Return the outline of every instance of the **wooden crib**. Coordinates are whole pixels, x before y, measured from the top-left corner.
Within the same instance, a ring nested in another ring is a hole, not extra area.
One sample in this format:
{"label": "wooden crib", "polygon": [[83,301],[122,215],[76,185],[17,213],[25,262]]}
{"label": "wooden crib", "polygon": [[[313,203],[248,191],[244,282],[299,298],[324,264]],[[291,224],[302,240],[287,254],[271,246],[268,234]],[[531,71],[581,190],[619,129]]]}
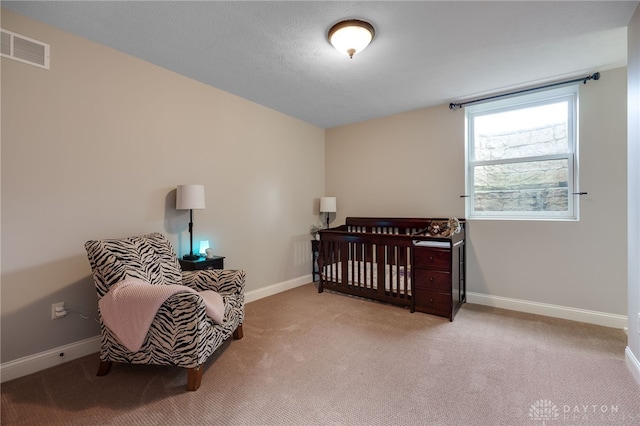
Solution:
{"label": "wooden crib", "polygon": [[[347,218],[345,225],[320,231],[320,244],[318,258],[320,277],[318,291],[330,290],[410,308],[411,312],[418,311],[446,317],[452,321],[459,307],[466,301],[465,236],[465,220],[458,220],[458,232],[450,235],[452,229],[446,229],[450,219],[430,218]],[[445,230],[440,234],[437,230]]]}

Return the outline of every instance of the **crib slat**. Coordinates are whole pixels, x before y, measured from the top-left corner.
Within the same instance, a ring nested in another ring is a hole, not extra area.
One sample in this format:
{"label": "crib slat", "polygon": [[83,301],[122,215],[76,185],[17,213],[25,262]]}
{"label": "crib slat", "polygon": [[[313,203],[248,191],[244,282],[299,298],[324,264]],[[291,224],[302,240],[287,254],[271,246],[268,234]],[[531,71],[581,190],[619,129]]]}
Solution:
{"label": "crib slat", "polygon": [[340,259],[340,263],[341,271],[337,272],[342,281],[343,285],[347,285],[348,281],[348,272],[349,250],[348,243],[340,243],[340,254],[339,252]]}
{"label": "crib slat", "polygon": [[352,252],[350,258],[350,263],[349,267],[351,272],[351,276],[350,279],[353,284],[359,286],[359,282],[358,277],[359,273],[358,250],[358,243],[353,243],[351,248]]}
{"label": "crib slat", "polygon": [[367,288],[366,275],[366,252],[367,244],[359,244],[358,253],[359,257],[358,270],[358,281],[363,287]]}
{"label": "crib slat", "polygon": [[404,255],[404,264],[403,287],[403,294],[406,298],[410,297],[411,292],[410,289],[409,276],[410,278],[412,272],[410,261],[411,256],[410,255],[410,249],[405,247],[403,251]]}
{"label": "crib slat", "polygon": [[376,290],[379,295],[383,296],[385,292],[385,270],[386,260],[385,245],[381,244],[377,244],[376,247],[375,267],[377,268],[377,280],[376,284],[377,286]]}
{"label": "crib slat", "polygon": [[401,282],[404,272],[402,263],[401,258],[401,252],[400,247],[393,247],[396,255],[396,273],[394,277],[395,279],[395,285],[392,290],[394,296],[398,297],[398,296],[402,295],[402,289]]}
{"label": "crib slat", "polygon": [[351,254],[349,264],[349,268],[351,272],[350,281],[353,285],[360,286],[360,280],[359,274],[360,276],[359,266],[360,262],[359,261],[360,253],[359,255],[360,248],[360,244],[356,243],[351,243]]}

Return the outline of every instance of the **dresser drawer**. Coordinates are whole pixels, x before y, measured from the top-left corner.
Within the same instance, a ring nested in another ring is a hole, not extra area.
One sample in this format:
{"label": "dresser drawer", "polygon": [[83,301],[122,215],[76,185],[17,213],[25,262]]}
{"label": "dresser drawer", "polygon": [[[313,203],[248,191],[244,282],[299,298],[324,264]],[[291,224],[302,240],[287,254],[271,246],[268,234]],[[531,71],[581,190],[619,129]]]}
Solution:
{"label": "dresser drawer", "polygon": [[414,251],[414,266],[448,271],[450,269],[451,259],[451,254],[450,250],[417,247]]}
{"label": "dresser drawer", "polygon": [[420,291],[416,290],[415,299],[415,310],[421,312],[434,314],[442,316],[449,317],[451,313],[453,304],[451,294],[447,294],[438,292],[424,291]]}
{"label": "dresser drawer", "polygon": [[451,293],[451,273],[437,270],[416,268],[414,273],[415,285],[417,291],[423,289],[436,290],[447,293]]}

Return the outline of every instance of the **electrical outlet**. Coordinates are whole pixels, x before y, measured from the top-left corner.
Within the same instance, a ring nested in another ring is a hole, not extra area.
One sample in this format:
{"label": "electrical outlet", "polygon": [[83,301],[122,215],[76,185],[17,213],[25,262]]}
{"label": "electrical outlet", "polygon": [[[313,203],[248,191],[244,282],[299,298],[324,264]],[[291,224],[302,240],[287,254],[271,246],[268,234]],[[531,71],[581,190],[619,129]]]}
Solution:
{"label": "electrical outlet", "polygon": [[51,305],[51,319],[53,320],[63,318],[67,313],[64,306],[64,302],[58,302],[60,303],[55,303]]}

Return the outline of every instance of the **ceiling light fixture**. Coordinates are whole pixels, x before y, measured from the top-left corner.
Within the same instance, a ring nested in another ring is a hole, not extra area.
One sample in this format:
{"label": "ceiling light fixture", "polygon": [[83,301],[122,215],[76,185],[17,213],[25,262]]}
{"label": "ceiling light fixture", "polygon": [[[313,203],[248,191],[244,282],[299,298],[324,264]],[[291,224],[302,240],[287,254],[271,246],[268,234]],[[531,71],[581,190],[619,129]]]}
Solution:
{"label": "ceiling light fixture", "polygon": [[375,31],[372,25],[365,21],[355,20],[347,20],[339,22],[331,27],[328,33],[329,42],[340,52],[346,54],[352,59],[354,54],[358,53],[368,46],[375,36]]}

